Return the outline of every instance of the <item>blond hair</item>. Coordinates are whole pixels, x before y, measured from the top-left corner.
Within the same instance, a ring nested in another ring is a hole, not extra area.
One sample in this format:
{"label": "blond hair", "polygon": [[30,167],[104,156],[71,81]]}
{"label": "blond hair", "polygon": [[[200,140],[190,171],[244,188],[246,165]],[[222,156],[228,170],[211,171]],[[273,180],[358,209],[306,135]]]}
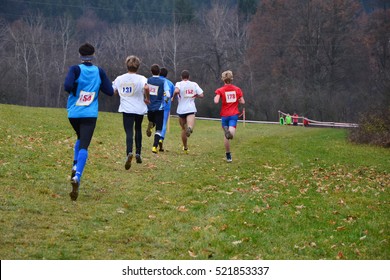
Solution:
{"label": "blond hair", "polygon": [[140,65],[140,60],[137,56],[131,55],[126,58],[126,64],[128,71],[133,72],[137,72],[138,69]]}
{"label": "blond hair", "polygon": [[233,75],[232,71],[228,70],[226,71],[224,71],[221,76],[221,79],[226,83],[231,83],[233,79]]}

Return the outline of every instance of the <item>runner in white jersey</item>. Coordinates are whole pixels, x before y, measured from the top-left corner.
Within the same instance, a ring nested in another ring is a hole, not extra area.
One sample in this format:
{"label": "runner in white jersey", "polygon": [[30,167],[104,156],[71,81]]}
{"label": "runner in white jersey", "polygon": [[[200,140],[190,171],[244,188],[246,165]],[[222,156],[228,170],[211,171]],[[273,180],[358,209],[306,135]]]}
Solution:
{"label": "runner in white jersey", "polygon": [[117,77],[113,83],[113,87],[115,94],[119,94],[120,98],[120,105],[118,111],[123,113],[123,123],[126,134],[126,154],[127,156],[125,164],[125,168],[126,170],[130,169],[133,156],[133,143],[134,125],[135,125],[136,163],[142,163],[141,153],[142,143],[142,124],[144,115],[147,113],[147,105],[149,102],[149,88],[147,84],[147,78],[136,73],[140,65],[140,59],[135,56],[130,56],[126,58],[126,65],[128,72]]}
{"label": "runner in white jersey", "polygon": [[195,115],[197,111],[195,103],[195,98],[203,98],[204,96],[203,91],[196,82],[189,81],[189,70],[183,70],[181,74],[182,81],[176,83],[174,97],[178,95],[178,102],[177,113],[179,117],[179,123],[182,129],[181,136],[183,144],[183,149],[186,153],[188,150],[187,139],[193,131],[195,123]]}

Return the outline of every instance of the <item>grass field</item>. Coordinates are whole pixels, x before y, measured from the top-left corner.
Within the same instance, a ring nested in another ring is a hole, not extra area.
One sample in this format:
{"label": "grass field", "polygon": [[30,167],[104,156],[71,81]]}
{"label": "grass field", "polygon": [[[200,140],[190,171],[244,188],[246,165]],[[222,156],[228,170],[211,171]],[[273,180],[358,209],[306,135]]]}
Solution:
{"label": "grass field", "polygon": [[151,259],[211,259],[222,260],[229,259],[308,260],[326,259],[373,260],[390,259],[390,194],[390,149],[350,144],[346,139],[347,131],[342,129],[311,128],[253,124],[239,124],[236,136],[232,143],[233,162],[229,164],[224,161],[223,136],[219,122],[198,120],[193,134],[189,139],[190,154],[182,154],[177,118],[171,118],[169,133],[166,140],[166,151],[157,155],[151,153],[151,139],[143,135],[143,164],[133,164],[129,171],[124,170],[125,150],[125,137],[120,113],[100,113],[95,134],[89,149],[89,157],[82,181],[78,201],[73,203],[69,198],[71,169],[75,136],[67,119],[65,109],[35,108],[6,105],[0,105],[0,237],[0,259],[111,259],[118,260]]}

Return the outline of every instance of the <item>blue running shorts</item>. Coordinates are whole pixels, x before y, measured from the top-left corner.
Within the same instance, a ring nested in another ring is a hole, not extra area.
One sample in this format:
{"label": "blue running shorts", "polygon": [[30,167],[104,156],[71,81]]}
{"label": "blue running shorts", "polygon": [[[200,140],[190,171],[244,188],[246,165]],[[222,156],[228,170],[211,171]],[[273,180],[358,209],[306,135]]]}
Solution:
{"label": "blue running shorts", "polygon": [[222,126],[223,127],[227,127],[231,126],[232,127],[236,127],[237,125],[238,120],[239,116],[238,114],[233,116],[223,117],[221,118]]}

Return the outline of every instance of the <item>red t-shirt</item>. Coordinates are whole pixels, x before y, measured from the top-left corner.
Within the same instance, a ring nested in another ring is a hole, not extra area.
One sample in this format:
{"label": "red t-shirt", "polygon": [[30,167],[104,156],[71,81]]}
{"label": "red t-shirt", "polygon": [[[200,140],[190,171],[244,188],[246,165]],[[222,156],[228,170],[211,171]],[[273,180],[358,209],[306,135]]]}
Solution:
{"label": "red t-shirt", "polygon": [[222,101],[222,105],[220,115],[223,117],[232,116],[236,115],[240,113],[238,109],[239,100],[243,95],[242,90],[238,87],[231,84],[227,84],[222,87],[218,88],[215,92],[216,95],[219,95]]}

